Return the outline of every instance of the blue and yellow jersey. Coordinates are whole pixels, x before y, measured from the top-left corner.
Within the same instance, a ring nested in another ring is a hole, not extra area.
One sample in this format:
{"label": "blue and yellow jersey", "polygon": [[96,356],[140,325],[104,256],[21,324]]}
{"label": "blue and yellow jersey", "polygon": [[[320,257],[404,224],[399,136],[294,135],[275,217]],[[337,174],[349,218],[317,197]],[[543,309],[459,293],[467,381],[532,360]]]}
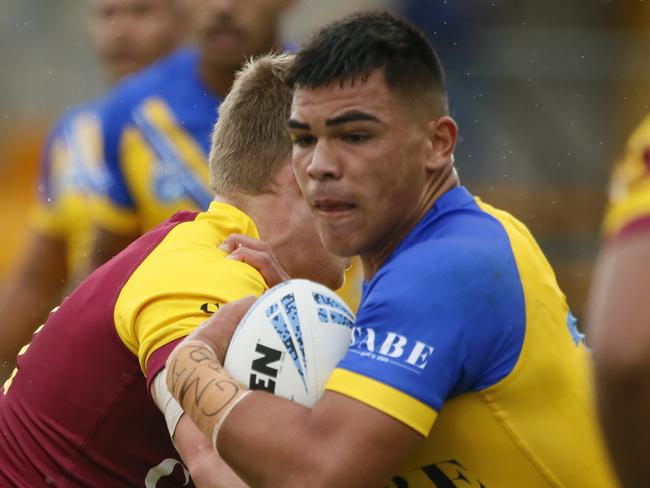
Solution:
{"label": "blue and yellow jersey", "polygon": [[93,199],[92,210],[94,220],[100,226],[116,234],[137,235],[152,228],[179,210],[206,210],[214,196],[210,188],[207,160],[211,132],[217,117],[217,110],[221,100],[211,93],[198,76],[198,52],[193,49],[183,49],[122,82],[112,90],[100,110],[103,134],[105,164],[109,177],[103,191]]}
{"label": "blue and yellow jersey", "polygon": [[99,102],[95,101],[70,110],[56,123],[48,138],[42,158],[40,179],[38,187],[38,200],[31,212],[31,226],[36,232],[66,243],[68,275],[72,275],[84,269],[91,243],[91,218],[88,209],[88,195],[101,185],[103,170],[101,150],[101,131],[96,110]]}
{"label": "blue and yellow jersey", "polygon": [[332,375],[326,388],[355,398],[405,423],[425,438],[419,449],[395,477],[391,486],[404,487],[468,486],[489,488],[516,487],[615,487],[598,431],[592,393],[590,356],[548,262],[527,229],[511,215],[488,206],[459,186],[443,195],[382,266],[374,277],[366,284],[349,351]]}
{"label": "blue and yellow jersey", "polygon": [[650,116],[647,116],[633,133],[630,138],[621,157],[616,165],[611,179],[609,191],[609,202],[604,220],[603,229],[606,238],[611,239],[621,235],[643,229],[650,230]]}
{"label": "blue and yellow jersey", "polygon": [[[152,228],[179,210],[206,210],[213,198],[207,161],[213,126],[216,121],[221,100],[212,94],[198,76],[198,51],[185,48],[125,81],[110,94],[100,112],[102,122],[105,160],[108,177],[104,189],[94,197],[91,207],[94,222],[101,227],[119,235],[137,235]],[[345,285],[339,292],[354,311],[357,307],[360,297],[362,270],[359,260],[354,260],[352,268],[347,272]]]}

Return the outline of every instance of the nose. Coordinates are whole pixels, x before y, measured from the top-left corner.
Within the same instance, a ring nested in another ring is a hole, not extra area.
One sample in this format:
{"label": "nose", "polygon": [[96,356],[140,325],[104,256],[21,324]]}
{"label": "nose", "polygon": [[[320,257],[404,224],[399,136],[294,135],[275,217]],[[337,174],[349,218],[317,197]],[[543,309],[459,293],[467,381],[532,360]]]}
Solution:
{"label": "nose", "polygon": [[233,10],[237,4],[238,0],[213,0],[209,2],[212,12],[214,13],[223,15],[232,13]]}
{"label": "nose", "polygon": [[312,157],[307,168],[307,172],[310,178],[316,180],[326,180],[339,179],[341,176],[341,166],[333,152],[328,146],[327,141],[319,140],[316,144],[312,153]]}

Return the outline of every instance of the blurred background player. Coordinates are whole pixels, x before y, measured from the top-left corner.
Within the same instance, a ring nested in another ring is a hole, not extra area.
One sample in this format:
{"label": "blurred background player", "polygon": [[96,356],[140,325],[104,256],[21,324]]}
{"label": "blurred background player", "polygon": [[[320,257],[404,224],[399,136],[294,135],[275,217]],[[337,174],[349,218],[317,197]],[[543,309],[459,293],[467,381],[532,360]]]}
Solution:
{"label": "blurred background player", "polygon": [[[109,178],[103,192],[94,199],[92,211],[96,227],[91,262],[93,268],[104,263],[142,233],[152,228],[177,211],[182,209],[207,210],[212,198],[206,161],[217,108],[229,90],[236,71],[248,57],[283,48],[280,32],[282,16],[293,4],[294,0],[188,0],[187,5],[196,46],[179,51],[155,66],[126,81],[114,90],[101,111],[105,163]],[[342,295],[354,309],[358,303],[361,277],[360,266],[349,270]]]}
{"label": "blurred background player", "polygon": [[[95,100],[70,109],[56,123],[50,133],[42,158],[41,174],[38,188],[39,198],[32,212],[30,240],[20,265],[0,300],[0,380],[9,373],[18,349],[27,343],[31,334],[62,296],[63,292],[74,287],[83,276],[88,266],[87,260],[92,236],[92,228],[86,200],[88,191],[101,182],[101,135],[96,113],[99,101]],[[163,57],[179,46],[185,36],[185,17],[177,0],[92,0],[89,7],[89,27],[92,40],[108,80],[111,84]]]}
{"label": "blurred background player", "polygon": [[650,117],[646,117],[629,139],[623,155],[615,168],[610,186],[610,200],[604,223],[605,242],[596,269],[590,300],[588,329],[596,366],[597,400],[603,428],[617,474],[625,487],[638,487],[647,486],[650,473],[648,458],[650,451],[650,183]]}

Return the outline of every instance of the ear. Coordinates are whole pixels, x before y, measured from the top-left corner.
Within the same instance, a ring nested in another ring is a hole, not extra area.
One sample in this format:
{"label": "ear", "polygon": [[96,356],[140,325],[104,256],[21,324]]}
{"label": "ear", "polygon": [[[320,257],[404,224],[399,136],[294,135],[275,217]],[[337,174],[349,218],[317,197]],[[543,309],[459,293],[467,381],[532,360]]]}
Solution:
{"label": "ear", "polygon": [[458,133],[458,127],[456,123],[450,116],[445,115],[428,122],[428,133],[430,141],[431,154],[427,161],[427,169],[434,171],[440,170],[442,168],[453,162],[453,154],[456,146]]}

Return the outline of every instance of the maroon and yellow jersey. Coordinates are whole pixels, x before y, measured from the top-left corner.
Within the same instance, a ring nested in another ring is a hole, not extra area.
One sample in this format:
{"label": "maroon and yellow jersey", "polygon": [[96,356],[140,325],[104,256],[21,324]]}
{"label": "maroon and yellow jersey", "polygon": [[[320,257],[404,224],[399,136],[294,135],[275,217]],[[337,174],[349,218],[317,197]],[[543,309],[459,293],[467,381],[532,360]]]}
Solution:
{"label": "maroon and yellow jersey", "polygon": [[162,368],[174,345],[193,330],[222,304],[249,295],[261,295],[267,288],[262,276],[250,266],[228,258],[218,246],[232,232],[259,238],[256,226],[246,214],[229,205],[213,202],[206,213],[181,212],[143,236],[93,274],[49,316],[48,320],[18,358],[18,367],[0,395],[0,486],[37,488],[43,486],[141,487],[191,486],[189,475],[173,446],[163,417],[149,394],[150,383]]}
{"label": "maroon and yellow jersey", "polygon": [[650,232],[650,116],[647,116],[633,133],[630,138],[623,153],[614,170],[610,184],[609,195],[609,202],[606,212],[603,228],[606,237],[611,240],[622,235],[644,229]]}

